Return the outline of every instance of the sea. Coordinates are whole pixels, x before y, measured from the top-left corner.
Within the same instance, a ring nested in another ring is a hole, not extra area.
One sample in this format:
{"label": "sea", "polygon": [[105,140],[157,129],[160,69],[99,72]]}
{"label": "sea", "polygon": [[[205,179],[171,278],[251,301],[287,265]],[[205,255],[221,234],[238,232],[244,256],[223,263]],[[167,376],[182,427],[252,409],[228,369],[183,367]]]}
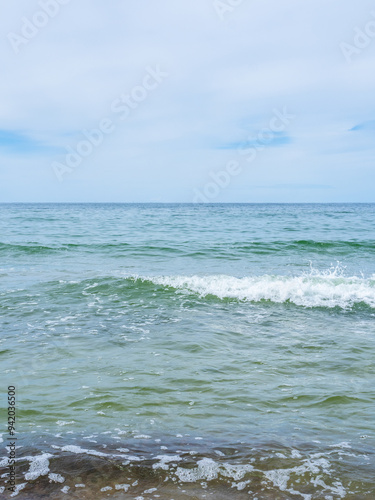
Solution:
{"label": "sea", "polygon": [[375,204],[1,204],[0,209],[0,343],[1,381],[0,498],[181,500],[204,499],[300,500],[375,499]]}

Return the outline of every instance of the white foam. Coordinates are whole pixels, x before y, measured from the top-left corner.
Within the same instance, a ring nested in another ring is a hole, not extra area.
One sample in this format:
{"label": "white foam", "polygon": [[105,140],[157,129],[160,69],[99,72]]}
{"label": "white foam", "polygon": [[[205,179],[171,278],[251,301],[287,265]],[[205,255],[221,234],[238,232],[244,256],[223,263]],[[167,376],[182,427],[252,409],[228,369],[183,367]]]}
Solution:
{"label": "white foam", "polygon": [[265,477],[269,480],[277,487],[282,491],[284,491],[287,489],[288,483],[290,476],[290,469],[277,469],[279,470],[275,470],[265,471],[264,473]]}
{"label": "white foam", "polygon": [[149,489],[144,491],[143,494],[151,494],[157,491],[157,488],[151,488]]}
{"label": "white foam", "polygon": [[327,475],[331,475],[330,465],[327,459],[323,458],[316,459],[312,458],[304,460],[302,464],[293,468],[272,470],[263,472],[266,478],[282,491],[285,491],[293,495],[300,495],[306,500],[311,500],[312,496],[309,494],[304,494],[295,490],[287,485],[292,474],[295,475],[303,476],[307,473],[318,475],[314,478],[311,478],[311,482],[315,487],[320,486],[327,492],[333,493],[341,498],[345,497],[347,492],[341,483],[337,481],[331,486],[326,484],[321,478],[321,472]]}
{"label": "white foam", "polygon": [[100,492],[101,491],[102,492],[111,491],[112,489],[112,487],[109,486],[105,487],[101,488]]}
{"label": "white foam", "polygon": [[338,481],[335,482],[333,486],[330,486],[325,483],[319,476],[318,478],[314,479],[311,480],[311,482],[315,487],[319,486],[323,487],[323,489],[327,490],[333,493],[341,498],[345,498],[347,492],[346,491],[342,484]]}
{"label": "white foam", "polygon": [[14,497],[18,495],[20,491],[24,489],[28,483],[21,483],[23,484],[16,485],[15,490],[15,491],[9,496]]}
{"label": "white foam", "polygon": [[124,490],[126,493],[130,487],[130,485],[128,484],[117,484],[116,486],[115,484],[115,489],[118,490]]}
{"label": "white foam", "polygon": [[84,449],[78,446],[72,445],[67,445],[63,447],[62,446],[61,451],[65,452],[69,452],[77,454],[86,454],[101,457],[107,457],[108,455],[104,453],[93,450]]}
{"label": "white foam", "polygon": [[313,270],[308,274],[297,276],[275,276],[267,275],[238,278],[226,275],[192,276],[134,277],[133,278],[198,294],[202,296],[212,295],[221,299],[230,298],[245,301],[257,302],[264,300],[280,303],[291,302],[299,306],[312,307],[332,307],[351,308],[356,304],[363,303],[375,308],[375,275],[370,278],[356,277],[344,277],[342,269],[338,268],[324,272],[318,272]]}
{"label": "white foam", "polygon": [[59,474],[54,473],[50,473],[48,476],[48,477],[50,480],[50,482],[60,483],[64,483],[65,482],[65,478]]}
{"label": "white foam", "polygon": [[137,462],[144,460],[141,458],[136,456],[126,455],[112,455],[115,457],[119,457],[124,458],[130,462],[138,461]]}
{"label": "white foam", "polygon": [[268,471],[264,472],[265,477],[273,483],[277,487],[282,491],[286,491],[291,494],[300,496],[306,500],[311,500],[313,495],[301,493],[297,491],[292,488],[288,488],[288,480],[289,482],[291,472],[298,473],[302,475],[307,471],[302,467],[297,467],[292,469],[281,469]]}
{"label": "white foam", "polygon": [[[109,458],[113,457],[118,457],[123,459],[128,460],[128,463],[137,461],[138,462],[144,459],[136,456],[121,454],[110,454],[88,449],[82,448],[80,446],[72,445],[67,445],[63,447],[53,446],[58,449],[59,449],[63,452],[68,452],[76,454],[83,454],[100,457],[105,457]],[[120,449],[118,451],[123,450],[130,451],[125,449]]]}
{"label": "white foam", "polygon": [[241,491],[252,481],[250,480],[246,480],[248,481],[244,481],[237,483],[232,483],[232,487],[234,488],[235,486],[237,489],[237,490]]}
{"label": "white foam", "polygon": [[349,444],[348,442],[341,442],[341,443],[330,445],[328,446],[335,448],[343,448],[350,449],[352,448]]}
{"label": "white foam", "polygon": [[292,449],[291,453],[291,457],[294,458],[302,458],[302,456],[300,452],[298,450]]}
{"label": "white foam", "polygon": [[67,494],[69,492],[70,488],[69,486],[65,486],[60,490],[64,493]]}
{"label": "white foam", "polygon": [[182,460],[180,456],[178,455],[170,455],[172,456],[164,455],[159,455],[154,458],[161,460],[160,461],[160,462],[153,464],[153,468],[155,469],[159,469],[160,468],[164,470],[168,470],[169,469],[169,465],[168,464],[172,462],[177,462]]}
{"label": "white foam", "polygon": [[197,467],[194,469],[186,469],[178,467],[175,473],[182,482],[195,482],[201,480],[211,481],[218,478],[219,474],[223,476],[231,478],[237,481],[243,479],[246,474],[254,469],[252,465],[240,465],[220,464],[209,458],[204,458],[197,462]]}
{"label": "white foam", "polygon": [[223,464],[222,466],[221,464],[220,474],[224,476],[232,478],[237,481],[243,479],[246,474],[254,469],[255,468],[251,465],[247,464],[248,465],[237,465]]}
{"label": "white foam", "polygon": [[65,421],[60,421],[60,420],[56,422],[57,425],[62,426],[71,425],[75,423],[75,421],[69,421],[71,422]]}
{"label": "white foam", "polygon": [[33,457],[29,457],[31,460],[29,471],[25,475],[25,480],[34,480],[49,473],[49,458],[54,456],[50,454],[41,454],[43,455]]}

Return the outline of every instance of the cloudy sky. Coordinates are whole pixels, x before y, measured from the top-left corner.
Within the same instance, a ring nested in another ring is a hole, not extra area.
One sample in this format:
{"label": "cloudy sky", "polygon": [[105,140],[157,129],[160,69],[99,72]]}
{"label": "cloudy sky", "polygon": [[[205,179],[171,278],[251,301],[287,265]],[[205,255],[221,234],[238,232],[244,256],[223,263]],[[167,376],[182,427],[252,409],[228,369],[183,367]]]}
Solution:
{"label": "cloudy sky", "polygon": [[0,201],[5,202],[190,202],[194,201],[235,202],[375,202],[375,96],[375,6],[371,0],[329,0],[110,0],[18,0],[2,5],[0,51],[2,76],[0,80]]}

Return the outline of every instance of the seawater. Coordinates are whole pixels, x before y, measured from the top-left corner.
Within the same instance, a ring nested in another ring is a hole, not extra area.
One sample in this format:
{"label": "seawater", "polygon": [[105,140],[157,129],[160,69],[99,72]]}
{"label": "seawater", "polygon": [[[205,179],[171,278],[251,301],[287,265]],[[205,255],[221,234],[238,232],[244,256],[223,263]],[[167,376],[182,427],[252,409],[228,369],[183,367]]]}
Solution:
{"label": "seawater", "polygon": [[4,204],[0,206],[0,350],[3,402],[1,416],[3,434],[0,454],[1,498],[7,498],[7,386],[17,387],[17,498],[136,498],[189,499],[195,498],[306,499],[374,499],[375,275],[375,204],[292,205],[218,204],[211,205],[103,204]]}

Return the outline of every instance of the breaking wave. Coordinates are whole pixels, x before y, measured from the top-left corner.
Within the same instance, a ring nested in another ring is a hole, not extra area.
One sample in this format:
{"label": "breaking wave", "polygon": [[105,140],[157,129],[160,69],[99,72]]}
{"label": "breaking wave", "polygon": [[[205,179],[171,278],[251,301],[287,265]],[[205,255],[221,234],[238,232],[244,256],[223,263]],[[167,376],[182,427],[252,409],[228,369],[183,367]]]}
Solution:
{"label": "breaking wave", "polygon": [[236,299],[240,301],[258,302],[265,301],[276,303],[292,303],[298,306],[303,306],[308,308],[321,307],[350,309],[357,305],[365,305],[375,309],[375,275],[370,278],[358,277],[345,277],[339,268],[325,272],[311,271],[309,275],[289,276],[265,275],[239,278],[225,275],[193,276],[132,277],[134,281],[148,282],[165,287],[171,287],[178,291],[183,291],[198,294],[202,297],[212,296],[222,299]]}

